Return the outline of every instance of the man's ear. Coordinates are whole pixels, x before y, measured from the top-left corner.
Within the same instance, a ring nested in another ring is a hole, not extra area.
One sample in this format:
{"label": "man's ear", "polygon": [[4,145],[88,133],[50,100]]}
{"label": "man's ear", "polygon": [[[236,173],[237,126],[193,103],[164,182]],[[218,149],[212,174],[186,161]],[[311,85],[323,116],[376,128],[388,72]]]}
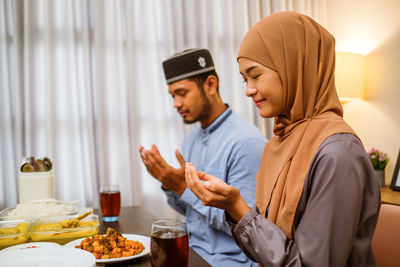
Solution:
{"label": "man's ear", "polygon": [[204,83],[204,87],[207,91],[209,95],[213,95],[218,94],[217,90],[218,86],[218,79],[213,75],[209,75]]}

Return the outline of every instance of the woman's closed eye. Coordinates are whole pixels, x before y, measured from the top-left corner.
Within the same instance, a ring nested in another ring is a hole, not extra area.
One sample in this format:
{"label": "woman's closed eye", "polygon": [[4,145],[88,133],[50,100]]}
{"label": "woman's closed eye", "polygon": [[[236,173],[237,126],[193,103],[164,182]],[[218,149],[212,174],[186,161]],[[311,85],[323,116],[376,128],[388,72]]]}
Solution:
{"label": "woman's closed eye", "polygon": [[[257,74],[249,77],[251,78],[249,79],[253,80],[257,80],[261,75],[262,74]],[[248,79],[244,77],[243,78],[242,82],[245,83],[247,83]]]}

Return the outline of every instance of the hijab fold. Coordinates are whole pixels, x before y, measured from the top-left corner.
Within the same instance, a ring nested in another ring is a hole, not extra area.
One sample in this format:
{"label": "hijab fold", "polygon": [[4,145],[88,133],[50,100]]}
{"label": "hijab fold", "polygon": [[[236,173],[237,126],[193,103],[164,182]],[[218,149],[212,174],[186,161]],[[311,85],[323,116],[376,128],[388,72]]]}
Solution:
{"label": "hijab fold", "polygon": [[333,36],[319,24],[309,17],[295,12],[279,12],[263,18],[248,31],[241,44],[238,55],[238,59],[242,57],[255,61],[277,72],[282,82],[284,93],[284,112],[274,118],[274,137],[270,139],[265,148],[257,175],[256,204],[260,212],[265,216],[268,208],[267,218],[273,222],[285,232],[289,239],[293,239],[295,234],[294,221],[298,204],[300,200],[308,170],[314,156],[325,139],[333,134],[342,133],[356,133],[343,121],[343,111],[337,95],[334,80],[335,58],[335,41]]}

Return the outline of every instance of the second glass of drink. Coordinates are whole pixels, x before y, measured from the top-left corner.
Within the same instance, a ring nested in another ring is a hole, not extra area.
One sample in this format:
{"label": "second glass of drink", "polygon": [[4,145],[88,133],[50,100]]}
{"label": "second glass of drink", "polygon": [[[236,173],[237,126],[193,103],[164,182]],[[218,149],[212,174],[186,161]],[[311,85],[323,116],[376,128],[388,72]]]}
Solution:
{"label": "second glass of drink", "polygon": [[188,237],[185,222],[179,220],[169,219],[163,219],[152,223],[151,232],[151,262],[153,267],[188,267],[188,253],[189,249],[188,242]]}
{"label": "second glass of drink", "polygon": [[114,222],[119,220],[119,216],[121,203],[121,199],[119,187],[118,185],[102,185],[100,188],[100,205],[102,216],[104,222]]}

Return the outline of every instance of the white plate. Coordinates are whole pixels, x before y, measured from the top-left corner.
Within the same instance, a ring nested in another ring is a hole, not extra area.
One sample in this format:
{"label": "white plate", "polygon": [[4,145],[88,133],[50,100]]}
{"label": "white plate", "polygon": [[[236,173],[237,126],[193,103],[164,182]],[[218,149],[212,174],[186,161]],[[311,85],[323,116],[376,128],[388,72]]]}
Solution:
{"label": "white plate", "polygon": [[77,267],[94,267],[96,264],[96,259],[92,254],[86,251],[76,249],[69,247],[60,246],[58,247],[41,247],[33,249],[26,249],[2,251],[0,253],[0,266],[3,267],[9,266],[18,267],[34,267],[38,266],[43,267],[68,267],[72,266]]}
{"label": "white plate", "polygon": [[15,250],[26,249],[44,247],[57,247],[61,246],[61,245],[57,243],[47,242],[29,242],[31,243],[26,243],[12,246],[2,249],[1,252],[7,251],[10,250]]}
{"label": "white plate", "polygon": [[[144,245],[145,249],[140,253],[139,254],[127,257],[116,258],[106,259],[96,259],[97,264],[98,263],[111,263],[124,261],[144,256],[149,254],[150,252],[150,237],[140,235],[128,234],[122,234],[123,236],[124,237],[130,240],[137,241],[141,242]],[[82,238],[69,242],[63,246],[74,247],[78,245],[79,245],[84,238]]]}

